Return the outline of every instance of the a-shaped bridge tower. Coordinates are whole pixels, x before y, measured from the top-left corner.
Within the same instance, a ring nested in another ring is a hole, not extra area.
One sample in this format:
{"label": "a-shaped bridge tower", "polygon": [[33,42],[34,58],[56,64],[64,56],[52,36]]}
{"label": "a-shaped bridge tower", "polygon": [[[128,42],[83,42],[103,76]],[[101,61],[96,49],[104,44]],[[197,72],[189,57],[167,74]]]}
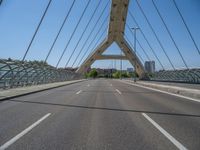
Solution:
{"label": "a-shaped bridge tower", "polygon": [[[86,72],[91,65],[97,60],[108,59],[118,59],[129,60],[130,62],[134,67],[136,71],[140,78],[144,78],[146,77],[145,72],[143,65],[124,37],[124,33],[126,20],[129,2],[129,0],[112,0],[112,4],[111,8],[109,25],[108,34],[107,36],[99,46],[92,52],[78,69],[77,72],[80,73]],[[103,52],[114,42],[116,42],[124,54],[124,56],[120,55],[103,55]]]}

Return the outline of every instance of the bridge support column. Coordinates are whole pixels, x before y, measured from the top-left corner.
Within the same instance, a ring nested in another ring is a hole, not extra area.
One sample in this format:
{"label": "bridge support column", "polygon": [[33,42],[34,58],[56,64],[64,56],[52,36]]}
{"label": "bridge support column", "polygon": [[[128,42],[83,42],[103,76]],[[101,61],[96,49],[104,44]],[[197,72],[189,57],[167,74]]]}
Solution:
{"label": "bridge support column", "polygon": [[116,42],[125,55],[123,59],[128,59],[135,69],[140,79],[147,78],[143,65],[137,56],[128,43],[124,38],[124,32],[127,13],[128,8],[129,0],[112,0],[112,4],[111,8],[108,35],[106,39],[91,53],[83,63],[77,70],[78,73],[83,73],[87,71],[89,67],[93,64],[95,60],[102,59],[108,59],[106,58],[113,59],[122,58],[122,56],[106,56],[102,55],[105,50],[114,42]]}

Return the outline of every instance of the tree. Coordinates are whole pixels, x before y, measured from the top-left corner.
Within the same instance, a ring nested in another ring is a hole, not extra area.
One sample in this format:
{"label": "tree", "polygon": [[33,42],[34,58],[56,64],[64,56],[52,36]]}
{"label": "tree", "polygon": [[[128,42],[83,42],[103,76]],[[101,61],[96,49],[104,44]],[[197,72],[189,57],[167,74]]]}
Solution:
{"label": "tree", "polygon": [[89,72],[88,77],[96,78],[98,74],[99,73],[95,70],[97,69],[93,69]]}
{"label": "tree", "polygon": [[120,78],[121,76],[121,72],[119,71],[117,71],[111,75],[115,78]]}
{"label": "tree", "polygon": [[129,72],[123,72],[122,75],[123,78],[127,78],[130,77],[128,73]]}

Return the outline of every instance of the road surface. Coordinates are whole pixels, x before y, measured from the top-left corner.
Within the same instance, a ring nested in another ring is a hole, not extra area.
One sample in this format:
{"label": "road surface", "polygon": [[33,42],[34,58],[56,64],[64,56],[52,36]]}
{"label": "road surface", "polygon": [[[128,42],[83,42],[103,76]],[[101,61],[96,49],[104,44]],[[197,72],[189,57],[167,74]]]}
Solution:
{"label": "road surface", "polygon": [[136,149],[153,150],[157,149],[161,150],[186,149],[200,150],[200,103],[171,95],[127,84],[117,80],[99,79],[94,80],[89,80],[46,91],[41,92],[0,102],[0,150],[6,149],[11,150],[76,150],[131,150]]}

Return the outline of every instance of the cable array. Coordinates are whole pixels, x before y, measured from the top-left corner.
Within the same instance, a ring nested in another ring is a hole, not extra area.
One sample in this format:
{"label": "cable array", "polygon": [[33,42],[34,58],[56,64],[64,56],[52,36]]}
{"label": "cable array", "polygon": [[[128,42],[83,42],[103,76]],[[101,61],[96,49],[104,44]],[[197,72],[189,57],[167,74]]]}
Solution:
{"label": "cable array", "polygon": [[[150,58],[137,38],[136,41],[138,44],[139,45],[148,60],[150,61]],[[128,27],[129,30],[132,34],[133,35],[133,32],[128,24],[125,25]],[[127,37],[127,36],[126,36]],[[128,39],[128,38],[127,38]]]}
{"label": "cable array", "polygon": [[[103,8],[100,7],[103,1],[99,0],[96,4],[88,20],[86,20],[86,23],[76,42],[72,50],[69,51],[65,65],[65,67],[69,67],[70,62],[72,63],[70,67],[74,67],[74,66],[78,67],[82,63],[84,58],[92,53],[96,48],[102,39],[105,34],[108,27],[103,28],[106,23],[107,19],[109,18],[109,14],[105,17],[100,25],[100,22],[106,10],[110,3],[110,0],[106,2]],[[161,40],[156,32],[155,27],[151,24],[151,20],[147,16],[145,11],[139,1],[135,0],[138,7],[142,15],[148,26],[155,38],[171,67],[175,70],[176,69],[171,59],[168,54],[168,52],[165,48],[165,46]],[[186,69],[189,69],[188,64],[183,55],[182,52],[173,36],[173,34],[170,30],[165,19],[162,14],[162,13],[154,0],[151,0],[153,6],[169,36],[184,65]],[[83,18],[89,9],[89,5],[91,4],[92,0],[88,0],[71,34],[68,39],[64,48],[56,64],[57,69],[74,37],[75,34],[80,26],[80,24],[83,20]],[[63,19],[62,23],[58,31],[51,44],[47,54],[44,60],[45,64],[46,63],[54,48],[57,41],[65,26],[74,7],[76,0],[72,0],[72,2],[69,6],[69,8],[66,12],[66,14]],[[143,30],[130,10],[128,10],[128,15],[129,13],[131,19],[136,26],[140,28],[139,32],[140,32],[145,42],[147,43],[148,47],[155,58],[158,62],[162,69],[162,70],[166,70],[158,55],[158,52],[155,51],[152,45]],[[46,6],[37,26],[31,39],[26,49],[21,62],[24,62],[31,47],[42,24],[53,0],[49,0],[47,6]],[[175,7],[181,20],[184,25],[191,40],[192,41],[196,51],[200,56],[200,51],[196,42],[191,32],[189,27],[186,22],[176,2],[176,0],[172,0],[173,4]],[[143,45],[142,41],[136,38],[136,41],[139,46],[144,58],[142,58],[138,50],[136,54],[143,63],[145,59],[150,61],[151,59],[146,49]],[[130,27],[130,22],[126,22],[127,32],[130,32],[133,36],[133,32]],[[129,38],[131,37],[126,35],[128,34],[124,34],[124,36],[133,48],[132,42]],[[89,28],[92,22],[93,20],[93,27]],[[97,13],[99,9],[101,10],[97,17]],[[86,34],[88,30],[88,33],[85,39],[83,38]],[[82,41],[82,45],[78,50],[78,48]],[[99,23],[100,27],[97,29]]]}
{"label": "cable array", "polygon": [[137,27],[141,28],[140,29],[139,31],[140,31],[144,39],[148,45],[151,51],[156,59],[159,63],[163,70],[165,70],[165,69],[159,58],[154,50],[151,45],[143,31],[143,30],[136,20],[135,18],[129,10],[129,13],[131,17],[132,21],[133,20]]}
{"label": "cable array", "polygon": [[94,10],[91,17],[90,18],[82,33],[77,43],[70,56],[68,59],[66,64],[65,66],[66,68],[71,59],[73,55],[79,44],[83,37],[83,36],[88,28],[96,12],[100,5],[100,3],[103,1],[100,0],[97,4],[97,5]]}
{"label": "cable array", "polygon": [[70,7],[69,11],[67,11],[67,13],[61,26],[52,44],[45,59],[45,63],[46,62],[53,49],[54,46],[62,30],[68,18],[69,14],[70,14],[72,9],[74,5],[76,0],[73,0],[73,1]]}
{"label": "cable array", "polygon": [[[80,63],[83,59],[87,53],[90,49],[91,46],[97,37],[100,32],[100,30],[101,32],[104,25],[105,25],[109,15],[107,15],[104,20],[100,26],[99,30],[97,31],[94,37],[86,49],[85,53],[84,54],[81,58],[78,64],[79,67]],[[105,31],[104,29],[102,33],[105,33]],[[92,50],[92,49],[91,48],[91,50]]]}
{"label": "cable array", "polygon": [[42,16],[36,29],[29,44],[24,55],[22,59],[22,61],[24,61],[27,55],[27,54],[29,51],[32,44],[39,29],[42,23],[47,12],[52,1],[53,0],[49,0],[48,5],[47,5],[45,10]]}
{"label": "cable array", "polygon": [[71,41],[80,23],[83,18],[84,15],[91,1],[92,0],[88,0],[88,1],[79,19],[70,37],[61,55],[56,65],[56,69],[57,68],[66,51],[69,45],[69,44]]}
{"label": "cable array", "polygon": [[[88,35],[88,36],[83,45],[80,49],[78,54],[74,61],[73,60],[72,67],[73,67],[77,61],[79,57],[86,45],[89,39],[93,33],[95,29],[97,26],[97,25],[101,19],[105,11],[109,4],[110,0],[106,3],[106,4],[104,8],[103,8],[101,13],[100,14],[100,15],[96,21],[89,34]],[[82,60],[82,57],[81,58]]]}
{"label": "cable array", "polygon": [[178,12],[185,27],[191,39],[192,40],[197,52],[198,52],[199,56],[200,55],[200,51],[195,41],[193,36],[192,35],[190,30],[182,14],[179,8],[178,7],[178,6],[175,0],[172,0]]}
{"label": "cable array", "polygon": [[158,9],[158,8],[155,3],[154,0],[152,0],[153,5],[156,10],[156,11],[158,14],[166,30],[169,35],[171,40],[172,40],[173,43],[176,48],[176,49],[178,52],[186,68],[188,69],[188,66],[179,48],[178,47],[178,46],[175,41],[169,29],[162,16],[159,10]]}
{"label": "cable array", "polygon": [[[132,47],[134,47],[132,43],[126,34],[124,34],[124,38],[125,37],[127,41],[130,45],[132,48],[133,50],[134,48]],[[138,51],[137,55],[142,62],[143,64],[144,62],[144,60],[141,56],[139,52]]]}
{"label": "cable array", "polygon": [[138,6],[138,7],[143,15],[147,23],[155,37],[161,48],[168,60],[172,68],[175,70],[175,68],[173,64],[166,51],[163,45],[158,37],[158,36],[155,31],[149,20],[146,15],[143,9],[139,3],[138,0],[136,0],[136,2]]}

